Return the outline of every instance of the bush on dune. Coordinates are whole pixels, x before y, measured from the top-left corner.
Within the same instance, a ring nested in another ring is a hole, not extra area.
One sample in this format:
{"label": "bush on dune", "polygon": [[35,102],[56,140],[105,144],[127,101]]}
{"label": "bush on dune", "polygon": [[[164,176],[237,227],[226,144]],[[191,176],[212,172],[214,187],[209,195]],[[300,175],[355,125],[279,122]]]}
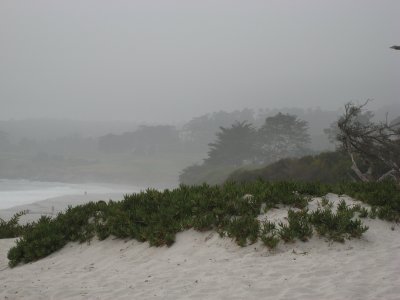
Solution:
{"label": "bush on dune", "polygon": [[[309,182],[266,182],[258,181],[245,183],[229,183],[219,186],[210,186],[206,184],[195,186],[182,186],[172,190],[159,191],[150,189],[140,193],[125,196],[122,201],[93,202],[68,209],[53,219],[42,217],[37,221],[26,225],[22,230],[17,223],[0,223],[0,238],[8,237],[8,233],[15,229],[14,236],[19,235],[16,246],[9,251],[8,256],[11,266],[34,261],[62,248],[67,243],[73,241],[82,242],[89,241],[96,236],[101,240],[111,236],[119,238],[131,238],[140,241],[147,241],[153,246],[171,245],[175,240],[176,233],[191,228],[201,231],[214,230],[235,240],[239,245],[243,246],[261,239],[267,247],[274,248],[280,240],[290,242],[297,239],[305,241],[311,237],[314,231],[333,240],[342,241],[347,238],[358,237],[366,230],[359,219],[354,219],[356,211],[342,205],[336,214],[327,208],[313,213],[306,210],[309,199],[313,196],[322,196],[329,192],[347,194],[372,205],[378,217],[390,220],[398,220],[400,213],[400,199],[398,187],[392,182],[374,183],[347,183],[332,185]],[[280,205],[289,206],[288,224],[260,223],[257,218],[261,210],[267,210]]]}
{"label": "bush on dune", "polygon": [[17,213],[8,221],[6,221],[0,218],[0,238],[14,238],[20,236],[30,225],[28,224],[24,225],[20,225],[19,222],[21,216],[25,215],[28,211],[22,211]]}
{"label": "bush on dune", "polygon": [[360,209],[359,207],[349,208],[343,199],[338,206],[336,214],[334,213],[330,207],[326,207],[323,209],[318,209],[310,214],[310,222],[314,225],[316,230],[319,235],[327,237],[331,240],[339,242],[344,242],[346,238],[356,237],[359,238],[364,232],[368,230],[368,227],[362,225],[360,219],[354,219],[355,212]]}

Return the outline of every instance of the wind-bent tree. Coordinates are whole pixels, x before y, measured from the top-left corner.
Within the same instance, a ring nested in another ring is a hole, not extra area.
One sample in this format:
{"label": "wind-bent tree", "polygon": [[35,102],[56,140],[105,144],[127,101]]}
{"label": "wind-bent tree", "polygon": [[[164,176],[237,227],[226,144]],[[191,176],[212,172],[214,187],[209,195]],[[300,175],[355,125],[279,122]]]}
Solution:
{"label": "wind-bent tree", "polygon": [[[400,178],[400,122],[397,121],[390,123],[388,121],[377,123],[372,122],[370,117],[366,119],[361,116],[367,115],[363,110],[368,101],[362,105],[356,105],[351,103],[346,104],[344,115],[340,117],[337,124],[339,129],[337,136],[341,148],[348,152],[353,162],[352,169],[361,181],[379,181],[388,177],[392,177],[399,182]],[[358,165],[360,161],[365,166],[366,170],[363,173]],[[359,158],[358,163],[355,155]],[[370,112],[367,116],[372,116]],[[379,168],[381,172],[376,171]],[[382,165],[384,170],[382,172]]]}
{"label": "wind-bent tree", "polygon": [[[329,128],[326,128],[322,131],[327,135],[330,142],[336,145],[337,148],[341,148],[341,146],[337,138],[337,137],[340,132],[340,130],[338,126],[338,120],[337,120],[332,123],[331,123]],[[374,115],[371,111],[364,111],[359,113],[356,118],[358,122],[362,124],[366,124],[370,123]]]}
{"label": "wind-bent tree", "polygon": [[236,166],[241,166],[247,161],[253,161],[255,153],[254,144],[256,135],[256,131],[252,124],[245,122],[235,122],[230,128],[220,127],[220,131],[216,133],[217,139],[214,143],[209,144],[210,148],[207,159],[205,160],[205,164],[227,165]]}
{"label": "wind-bent tree", "polygon": [[205,152],[208,150],[208,144],[214,141],[216,132],[222,127],[229,127],[236,121],[242,122],[246,120],[251,123],[254,121],[254,112],[249,109],[242,109],[244,110],[230,112],[220,111],[194,118],[184,125],[181,132],[181,135],[185,140],[187,142],[195,147],[196,151]]}
{"label": "wind-bent tree", "polygon": [[205,182],[212,184],[216,184],[223,183],[227,177],[233,170],[246,164],[253,163],[255,156],[255,147],[256,130],[251,123],[237,121],[229,127],[220,127],[220,131],[215,134],[216,138],[215,142],[209,144],[208,158],[204,159],[203,164],[196,164],[189,166],[182,171],[179,177],[179,182],[186,184],[199,184]]}
{"label": "wind-bent tree", "polygon": [[273,162],[286,157],[298,157],[309,153],[308,146],[310,142],[310,137],[308,133],[308,122],[299,119],[294,115],[278,113],[277,115],[266,118],[265,122],[262,127],[258,131],[259,162]]}

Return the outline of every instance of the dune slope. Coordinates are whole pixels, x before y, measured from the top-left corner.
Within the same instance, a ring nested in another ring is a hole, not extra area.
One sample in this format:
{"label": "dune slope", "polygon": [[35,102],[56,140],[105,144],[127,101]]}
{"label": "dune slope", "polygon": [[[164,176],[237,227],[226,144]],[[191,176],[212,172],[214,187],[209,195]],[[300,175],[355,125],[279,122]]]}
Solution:
{"label": "dune slope", "polygon": [[[217,233],[211,232],[201,233],[191,230],[178,234],[175,244],[170,247],[151,247],[147,244],[131,240],[108,239],[104,241],[95,240],[88,244],[69,244],[61,250],[48,257],[34,263],[19,266],[13,269],[8,269],[6,255],[8,250],[14,243],[13,239],[0,239],[0,298],[11,299],[27,298],[40,299],[226,299],[397,299],[400,294],[400,226],[384,221],[367,219],[363,222],[370,227],[360,240],[347,241],[343,244],[337,243],[329,243],[315,236],[308,242],[298,242],[290,244],[280,243],[276,250],[270,251],[259,243],[242,248],[226,237],[221,239]],[[267,217],[273,219],[283,214],[281,208],[269,212]]]}

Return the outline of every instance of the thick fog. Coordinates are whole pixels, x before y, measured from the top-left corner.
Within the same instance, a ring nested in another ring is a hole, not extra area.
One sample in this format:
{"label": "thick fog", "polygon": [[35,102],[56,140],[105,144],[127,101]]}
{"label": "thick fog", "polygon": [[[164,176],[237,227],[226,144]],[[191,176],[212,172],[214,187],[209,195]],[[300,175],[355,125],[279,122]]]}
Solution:
{"label": "thick fog", "polygon": [[[162,0],[110,1],[106,0],[66,1],[43,0],[29,1],[1,0],[0,5],[0,180],[31,180],[69,182],[102,182],[144,186],[170,186],[179,183],[222,183],[240,168],[255,169],[267,167],[286,159],[298,159],[288,172],[278,168],[284,175],[309,170],[311,154],[315,156],[314,166],[345,165],[349,160],[336,150],[335,139],[336,122],[347,101],[362,103],[371,98],[367,108],[375,112],[374,120],[383,119],[389,111],[389,121],[400,116],[400,52],[389,47],[400,44],[400,1],[308,1]],[[311,170],[313,178],[321,179],[317,172]],[[329,181],[343,178],[335,173]]]}
{"label": "thick fog", "polygon": [[81,120],[177,123],[210,112],[222,110],[231,111],[246,108],[318,107],[329,110],[336,110],[349,100],[362,101],[368,98],[374,99],[371,106],[376,107],[398,103],[400,94],[400,52],[388,48],[394,44],[400,44],[400,1],[387,1],[257,1],[209,0],[195,1],[151,1],[147,0],[127,1],[76,1],[27,1],[1,0],[0,6],[0,120],[35,118],[61,118]]}

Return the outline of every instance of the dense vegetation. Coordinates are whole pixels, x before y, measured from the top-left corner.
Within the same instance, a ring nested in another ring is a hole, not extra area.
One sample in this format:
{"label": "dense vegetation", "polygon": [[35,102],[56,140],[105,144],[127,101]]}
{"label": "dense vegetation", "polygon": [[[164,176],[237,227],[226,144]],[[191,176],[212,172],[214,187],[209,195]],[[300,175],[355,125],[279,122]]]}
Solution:
{"label": "dense vegetation", "polygon": [[231,112],[220,111],[196,117],[184,124],[178,126],[165,124],[140,126],[140,124],[128,122],[115,122],[108,120],[101,122],[85,122],[49,119],[0,121],[0,178],[68,182],[109,182],[147,186],[176,186],[178,178],[177,174],[186,167],[200,162],[207,156],[208,144],[214,142],[220,126],[229,127],[236,122],[249,122],[260,128],[267,117],[276,114],[280,111],[296,115],[310,123],[311,146],[315,149],[326,149],[330,145],[321,130],[337,117],[337,112],[330,111],[294,109],[274,110],[256,110],[245,109]]}
{"label": "dense vegetation", "polygon": [[[247,122],[237,122],[229,127],[221,127],[216,136],[216,141],[210,144],[208,156],[202,164],[195,164],[184,169],[179,178],[181,183],[188,184],[200,184],[204,182],[211,184],[221,184],[224,180],[249,181],[261,178],[265,180],[296,180],[313,181],[317,180],[326,183],[332,183],[346,180],[369,181],[380,181],[388,177],[400,181],[399,161],[400,143],[400,125],[398,120],[387,121],[377,123],[373,121],[374,113],[363,110],[368,101],[363,105],[356,105],[349,103],[345,105],[345,113],[328,128],[324,129],[331,143],[336,144],[336,152],[318,154],[310,149],[310,136],[308,132],[308,122],[300,119],[295,115],[278,113],[274,116],[268,116],[258,128]],[[236,169],[232,175],[227,175],[231,169]]]}
{"label": "dense vegetation", "polygon": [[[103,201],[69,208],[65,213],[61,213],[54,219],[43,216],[37,221],[22,228],[15,221],[0,223],[1,238],[13,236],[20,236],[15,245],[8,253],[9,263],[12,266],[37,260],[61,248],[70,241],[85,242],[96,236],[100,239],[104,239],[111,235],[120,238],[132,238],[142,241],[147,241],[153,246],[170,245],[174,242],[176,233],[191,228],[201,231],[208,230],[215,230],[222,236],[230,237],[243,246],[261,239],[269,248],[274,248],[280,240],[290,242],[296,239],[306,241],[315,232],[332,240],[343,242],[346,238],[359,237],[367,229],[356,216],[364,217],[368,215],[392,221],[400,221],[400,195],[398,186],[392,182],[372,183],[345,183],[333,185],[317,183],[285,182],[265,182],[260,181],[248,183],[229,183],[219,186],[210,186],[205,184],[200,186],[181,186],[175,189],[162,191],[152,190],[125,196],[124,200],[117,202],[111,201],[107,203]],[[328,204],[310,213],[306,208],[311,196],[322,196],[328,193],[346,194],[371,205],[371,210],[363,209],[359,206],[350,208],[343,201],[335,213]],[[260,222],[257,218],[260,214],[278,205],[285,205],[291,208],[288,215],[288,223],[275,224],[268,221]]]}
{"label": "dense vegetation", "polygon": [[326,152],[316,155],[305,156],[300,158],[286,158],[261,168],[247,169],[237,169],[227,177],[229,181],[245,182],[254,181],[261,179],[267,181],[280,181],[284,180],[303,181],[316,181],[324,183],[336,183],[352,179],[352,176],[355,176],[351,170],[351,159],[344,153],[336,151],[338,152]]}
{"label": "dense vegetation", "polygon": [[[300,157],[312,152],[309,147],[311,140],[308,131],[308,122],[298,119],[296,115],[278,113],[274,116],[267,117],[262,125],[258,129],[246,121],[233,123],[230,127],[220,127],[220,131],[216,133],[216,138],[215,142],[209,144],[208,156],[201,165],[197,164],[185,168],[180,175],[179,179],[182,184],[200,184],[203,182],[217,184],[226,179],[229,170],[240,167],[260,166],[271,163],[287,157]],[[209,174],[217,174],[217,176],[211,176],[219,181],[211,181]]]}
{"label": "dense vegetation", "polygon": [[19,224],[19,221],[20,217],[27,213],[25,212],[27,211],[23,211],[16,213],[10,220],[6,221],[0,218],[0,238],[11,238],[21,236],[31,225],[32,224],[27,224],[23,225]]}
{"label": "dense vegetation", "polygon": [[351,159],[343,152],[336,151],[334,152],[326,152],[316,155],[310,155],[299,158],[285,158],[265,166],[262,166],[253,164],[244,166],[239,168],[233,166],[207,165],[194,165],[186,168],[180,179],[186,184],[196,184],[200,183],[215,184],[221,184],[226,181],[245,182],[256,181],[261,179],[267,181],[281,181],[285,180],[294,181],[305,181],[310,182],[317,181],[323,183],[337,183],[352,180],[357,177],[351,169]]}

